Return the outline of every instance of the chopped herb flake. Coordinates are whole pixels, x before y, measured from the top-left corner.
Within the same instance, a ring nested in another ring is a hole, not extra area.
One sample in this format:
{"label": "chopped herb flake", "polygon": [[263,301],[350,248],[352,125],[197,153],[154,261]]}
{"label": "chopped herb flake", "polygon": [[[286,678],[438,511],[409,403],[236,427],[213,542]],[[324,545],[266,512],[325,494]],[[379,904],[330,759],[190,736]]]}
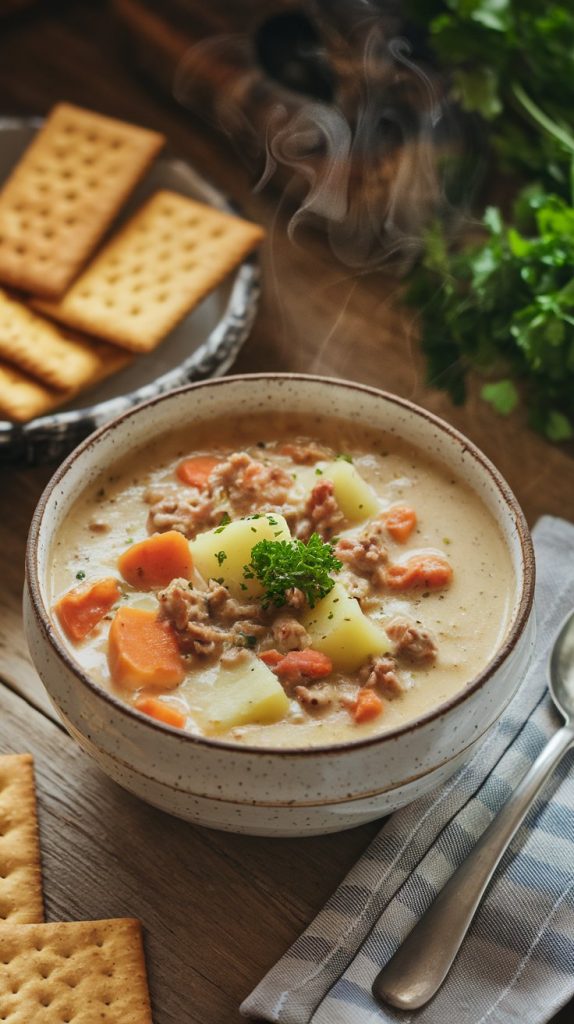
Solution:
{"label": "chopped herb flake", "polygon": [[85,579],[86,577],[86,572],[83,570],[79,570],[76,574],[76,579],[81,581]]}
{"label": "chopped herb flake", "polygon": [[225,551],[221,550],[217,552],[215,556],[218,562],[219,566],[221,566],[223,562],[227,559],[227,555]]}
{"label": "chopped herb flake", "polygon": [[336,456],[336,460],[341,460],[345,461],[349,463],[352,463],[353,461],[352,457],[348,454],[344,453],[341,453]]}

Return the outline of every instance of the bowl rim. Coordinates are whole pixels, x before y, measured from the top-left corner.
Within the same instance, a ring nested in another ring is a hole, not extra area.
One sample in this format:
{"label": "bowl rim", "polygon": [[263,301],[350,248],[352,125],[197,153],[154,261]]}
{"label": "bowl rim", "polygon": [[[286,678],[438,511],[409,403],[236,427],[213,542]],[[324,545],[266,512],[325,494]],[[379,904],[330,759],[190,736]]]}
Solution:
{"label": "bowl rim", "polygon": [[[535,560],[531,536],[523,511],[508,483],[487,456],[459,430],[433,413],[405,398],[359,382],[320,375],[266,371],[247,374],[238,374],[192,383],[169,392],[157,395],[133,407],[106,423],[83,440],[57,468],[41,495],[32,518],[26,547],[25,576],[33,613],[42,635],[78,681],[116,710],[153,731],[172,736],[181,743],[190,743],[218,750],[273,757],[311,757],[356,750],[395,740],[418,730],[433,721],[440,719],[475,693],[494,675],[516,646],[524,631],[533,607],[535,576]],[[305,747],[279,747],[244,744],[191,733],[157,721],[132,707],[94,681],[73,658],[64,645],[53,626],[42,597],[37,563],[38,541],[47,504],[53,492],[79,457],[96,445],[104,434],[114,430],[127,419],[137,416],[154,405],[200,388],[215,388],[235,383],[270,381],[274,380],[299,381],[339,387],[382,398],[427,421],[447,434],[475,459],[490,476],[514,520],[520,547],[522,568],[520,601],[503,643],[486,666],[459,691],[436,707],[396,728],[356,740]]]}

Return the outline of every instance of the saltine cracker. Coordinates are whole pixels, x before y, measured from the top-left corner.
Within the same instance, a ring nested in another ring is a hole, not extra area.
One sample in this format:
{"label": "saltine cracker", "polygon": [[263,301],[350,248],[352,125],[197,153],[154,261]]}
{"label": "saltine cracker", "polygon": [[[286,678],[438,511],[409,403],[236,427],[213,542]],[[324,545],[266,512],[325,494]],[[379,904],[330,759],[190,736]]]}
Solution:
{"label": "saltine cracker", "polygon": [[59,297],[77,275],[118,212],[165,142],[163,135],[62,102],[54,107],[43,127],[28,147],[0,192],[0,281],[24,291],[53,298]]}
{"label": "saltine cracker", "polygon": [[178,322],[221,282],[264,237],[264,230],[259,226],[174,192],[162,190],[154,194],[98,255],[58,303],[35,301],[34,306],[59,321],[136,352],[151,351]]}
{"label": "saltine cracker", "polygon": [[29,754],[0,756],[0,929],[9,924],[30,924],[43,921],[43,901],[33,759]]}

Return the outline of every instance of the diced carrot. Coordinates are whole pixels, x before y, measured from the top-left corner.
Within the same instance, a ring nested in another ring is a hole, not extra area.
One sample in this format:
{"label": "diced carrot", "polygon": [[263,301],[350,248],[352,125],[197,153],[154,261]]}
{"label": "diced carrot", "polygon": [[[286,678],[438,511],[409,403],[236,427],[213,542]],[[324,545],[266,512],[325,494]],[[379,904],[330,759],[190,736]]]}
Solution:
{"label": "diced carrot", "polygon": [[176,475],[183,483],[201,490],[206,488],[209,477],[214,468],[219,464],[221,460],[215,456],[195,456],[183,461],[177,466]]}
{"label": "diced carrot", "polygon": [[292,676],[302,675],[312,679],[318,679],[323,678],[331,674],[333,670],[333,665],[331,659],[323,653],[312,649],[297,651],[291,651],[284,655],[274,668],[279,678],[288,678]]}
{"label": "diced carrot", "polygon": [[417,518],[414,509],[406,506],[399,506],[391,508],[384,518],[386,530],[394,540],[400,543],[404,543],[410,536],[416,526]]}
{"label": "diced carrot", "polygon": [[112,678],[117,685],[127,690],[134,690],[142,688],[162,690],[175,688],[184,678],[185,668],[172,627],[158,618],[155,612],[137,608],[121,607],[115,615],[110,628],[108,644],[108,661]]}
{"label": "diced carrot", "polygon": [[53,607],[66,634],[71,640],[78,641],[84,639],[109,611],[120,596],[120,589],[117,581],[113,578],[106,578],[74,588],[60,598]]}
{"label": "diced carrot", "polygon": [[264,651],[259,653],[259,658],[268,666],[272,668],[276,666],[283,658],[285,656],[275,649]]}
{"label": "diced carrot", "polygon": [[382,713],[384,706],[382,699],[370,688],[363,688],[359,690],[355,703],[351,707],[352,712],[355,722],[359,724],[373,719],[377,717]]}
{"label": "diced carrot", "polygon": [[386,575],[386,583],[389,588],[395,590],[405,590],[417,588],[432,589],[438,589],[449,585],[452,579],[453,573],[452,567],[446,559],[438,555],[428,554],[412,556],[406,563],[391,565],[388,569]]}
{"label": "diced carrot", "polygon": [[143,697],[134,702],[134,708],[153,718],[177,728],[184,728],[186,721],[186,716],[175,708],[165,702],[153,697]]}
{"label": "diced carrot", "polygon": [[148,538],[131,546],[118,558],[118,567],[125,580],[139,590],[150,590],[166,586],[175,578],[181,577],[190,580],[193,564],[189,544],[184,535],[174,529],[166,532],[154,534]]}

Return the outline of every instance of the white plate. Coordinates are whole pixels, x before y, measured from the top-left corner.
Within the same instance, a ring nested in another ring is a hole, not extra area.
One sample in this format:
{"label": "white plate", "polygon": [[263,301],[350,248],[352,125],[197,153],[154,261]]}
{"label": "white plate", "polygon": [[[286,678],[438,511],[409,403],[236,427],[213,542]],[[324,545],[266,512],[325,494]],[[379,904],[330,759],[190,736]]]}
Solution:
{"label": "white plate", "polygon": [[[256,312],[259,293],[259,268],[252,255],[175,328],[156,350],[135,360],[133,364],[50,414],[23,425],[0,421],[0,462],[33,463],[60,460],[82,439],[95,429],[135,404],[189,382],[223,374],[231,366],[248,334]],[[169,188],[229,212],[235,212],[226,198],[187,164],[168,155],[159,158],[135,191],[123,210],[119,223],[126,219],[151,194],[159,188]],[[41,125],[41,120],[2,118],[0,122],[0,182],[4,181]]]}

